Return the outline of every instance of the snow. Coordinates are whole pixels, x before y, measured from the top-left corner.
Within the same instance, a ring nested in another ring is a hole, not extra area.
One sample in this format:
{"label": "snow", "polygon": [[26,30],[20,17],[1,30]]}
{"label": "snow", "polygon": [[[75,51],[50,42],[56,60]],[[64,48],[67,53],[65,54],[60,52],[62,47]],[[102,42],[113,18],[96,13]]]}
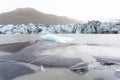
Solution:
{"label": "snow", "polygon": [[43,40],[55,42],[62,43],[67,43],[67,42],[75,40],[74,38],[62,36],[58,36],[54,34],[47,34],[43,36],[41,36],[42,41]]}

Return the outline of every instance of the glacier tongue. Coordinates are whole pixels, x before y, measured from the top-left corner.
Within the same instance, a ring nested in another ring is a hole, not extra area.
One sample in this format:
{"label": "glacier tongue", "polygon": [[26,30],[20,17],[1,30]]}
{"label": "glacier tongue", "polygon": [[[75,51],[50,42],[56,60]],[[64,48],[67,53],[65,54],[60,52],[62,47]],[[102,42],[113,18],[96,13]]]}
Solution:
{"label": "glacier tongue", "polygon": [[115,34],[120,33],[120,22],[116,23],[112,22],[106,22],[94,21],[90,21],[87,23],[81,24],[77,23],[75,24],[59,25],[53,25],[37,24],[33,24],[31,23],[27,25],[22,24],[20,25],[0,25],[0,33],[3,34],[33,34],[48,33],[52,33],[67,34],[73,33],[78,34],[91,34],[95,33],[96,34],[113,33]]}

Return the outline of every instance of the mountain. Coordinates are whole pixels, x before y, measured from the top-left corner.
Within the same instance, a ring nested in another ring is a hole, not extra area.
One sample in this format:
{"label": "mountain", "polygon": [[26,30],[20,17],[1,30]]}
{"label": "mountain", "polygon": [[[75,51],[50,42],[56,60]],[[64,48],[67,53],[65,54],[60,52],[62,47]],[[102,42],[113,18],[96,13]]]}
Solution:
{"label": "mountain", "polygon": [[32,8],[19,8],[13,11],[8,12],[0,14],[0,24],[4,25],[9,24],[16,24],[14,25],[19,24],[26,24],[30,23],[39,24],[53,24],[51,25],[58,24],[65,24],[78,23],[79,22],[80,24],[81,21],[73,19],[68,18],[63,16],[59,16],[48,14],[43,13],[36,10]]}

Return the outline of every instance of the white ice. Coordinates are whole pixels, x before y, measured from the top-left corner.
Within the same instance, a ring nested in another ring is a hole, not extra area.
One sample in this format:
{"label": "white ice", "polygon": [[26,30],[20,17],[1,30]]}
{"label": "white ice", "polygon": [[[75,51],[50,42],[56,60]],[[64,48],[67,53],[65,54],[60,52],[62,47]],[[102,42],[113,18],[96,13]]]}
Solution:
{"label": "white ice", "polygon": [[42,41],[43,40],[56,42],[61,43],[67,43],[67,42],[75,40],[74,38],[62,36],[58,36],[54,34],[48,34],[41,36]]}
{"label": "white ice", "polygon": [[46,72],[45,67],[44,69],[43,65],[41,65],[40,69],[42,72]]}

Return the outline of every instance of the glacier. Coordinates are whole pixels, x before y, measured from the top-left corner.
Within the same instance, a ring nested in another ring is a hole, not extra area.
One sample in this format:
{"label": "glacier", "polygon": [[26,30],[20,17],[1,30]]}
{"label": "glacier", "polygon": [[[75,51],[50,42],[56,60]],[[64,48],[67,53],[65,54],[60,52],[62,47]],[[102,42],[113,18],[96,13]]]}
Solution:
{"label": "glacier", "polygon": [[89,21],[86,23],[81,24],[79,23],[70,24],[62,25],[55,25],[39,24],[35,24],[31,23],[27,25],[23,24],[15,25],[10,24],[8,25],[0,25],[0,34],[38,34],[49,33],[64,34],[72,34],[70,33],[79,34],[119,34],[120,32],[120,21],[116,22],[112,21],[114,22],[107,22],[93,21]]}

